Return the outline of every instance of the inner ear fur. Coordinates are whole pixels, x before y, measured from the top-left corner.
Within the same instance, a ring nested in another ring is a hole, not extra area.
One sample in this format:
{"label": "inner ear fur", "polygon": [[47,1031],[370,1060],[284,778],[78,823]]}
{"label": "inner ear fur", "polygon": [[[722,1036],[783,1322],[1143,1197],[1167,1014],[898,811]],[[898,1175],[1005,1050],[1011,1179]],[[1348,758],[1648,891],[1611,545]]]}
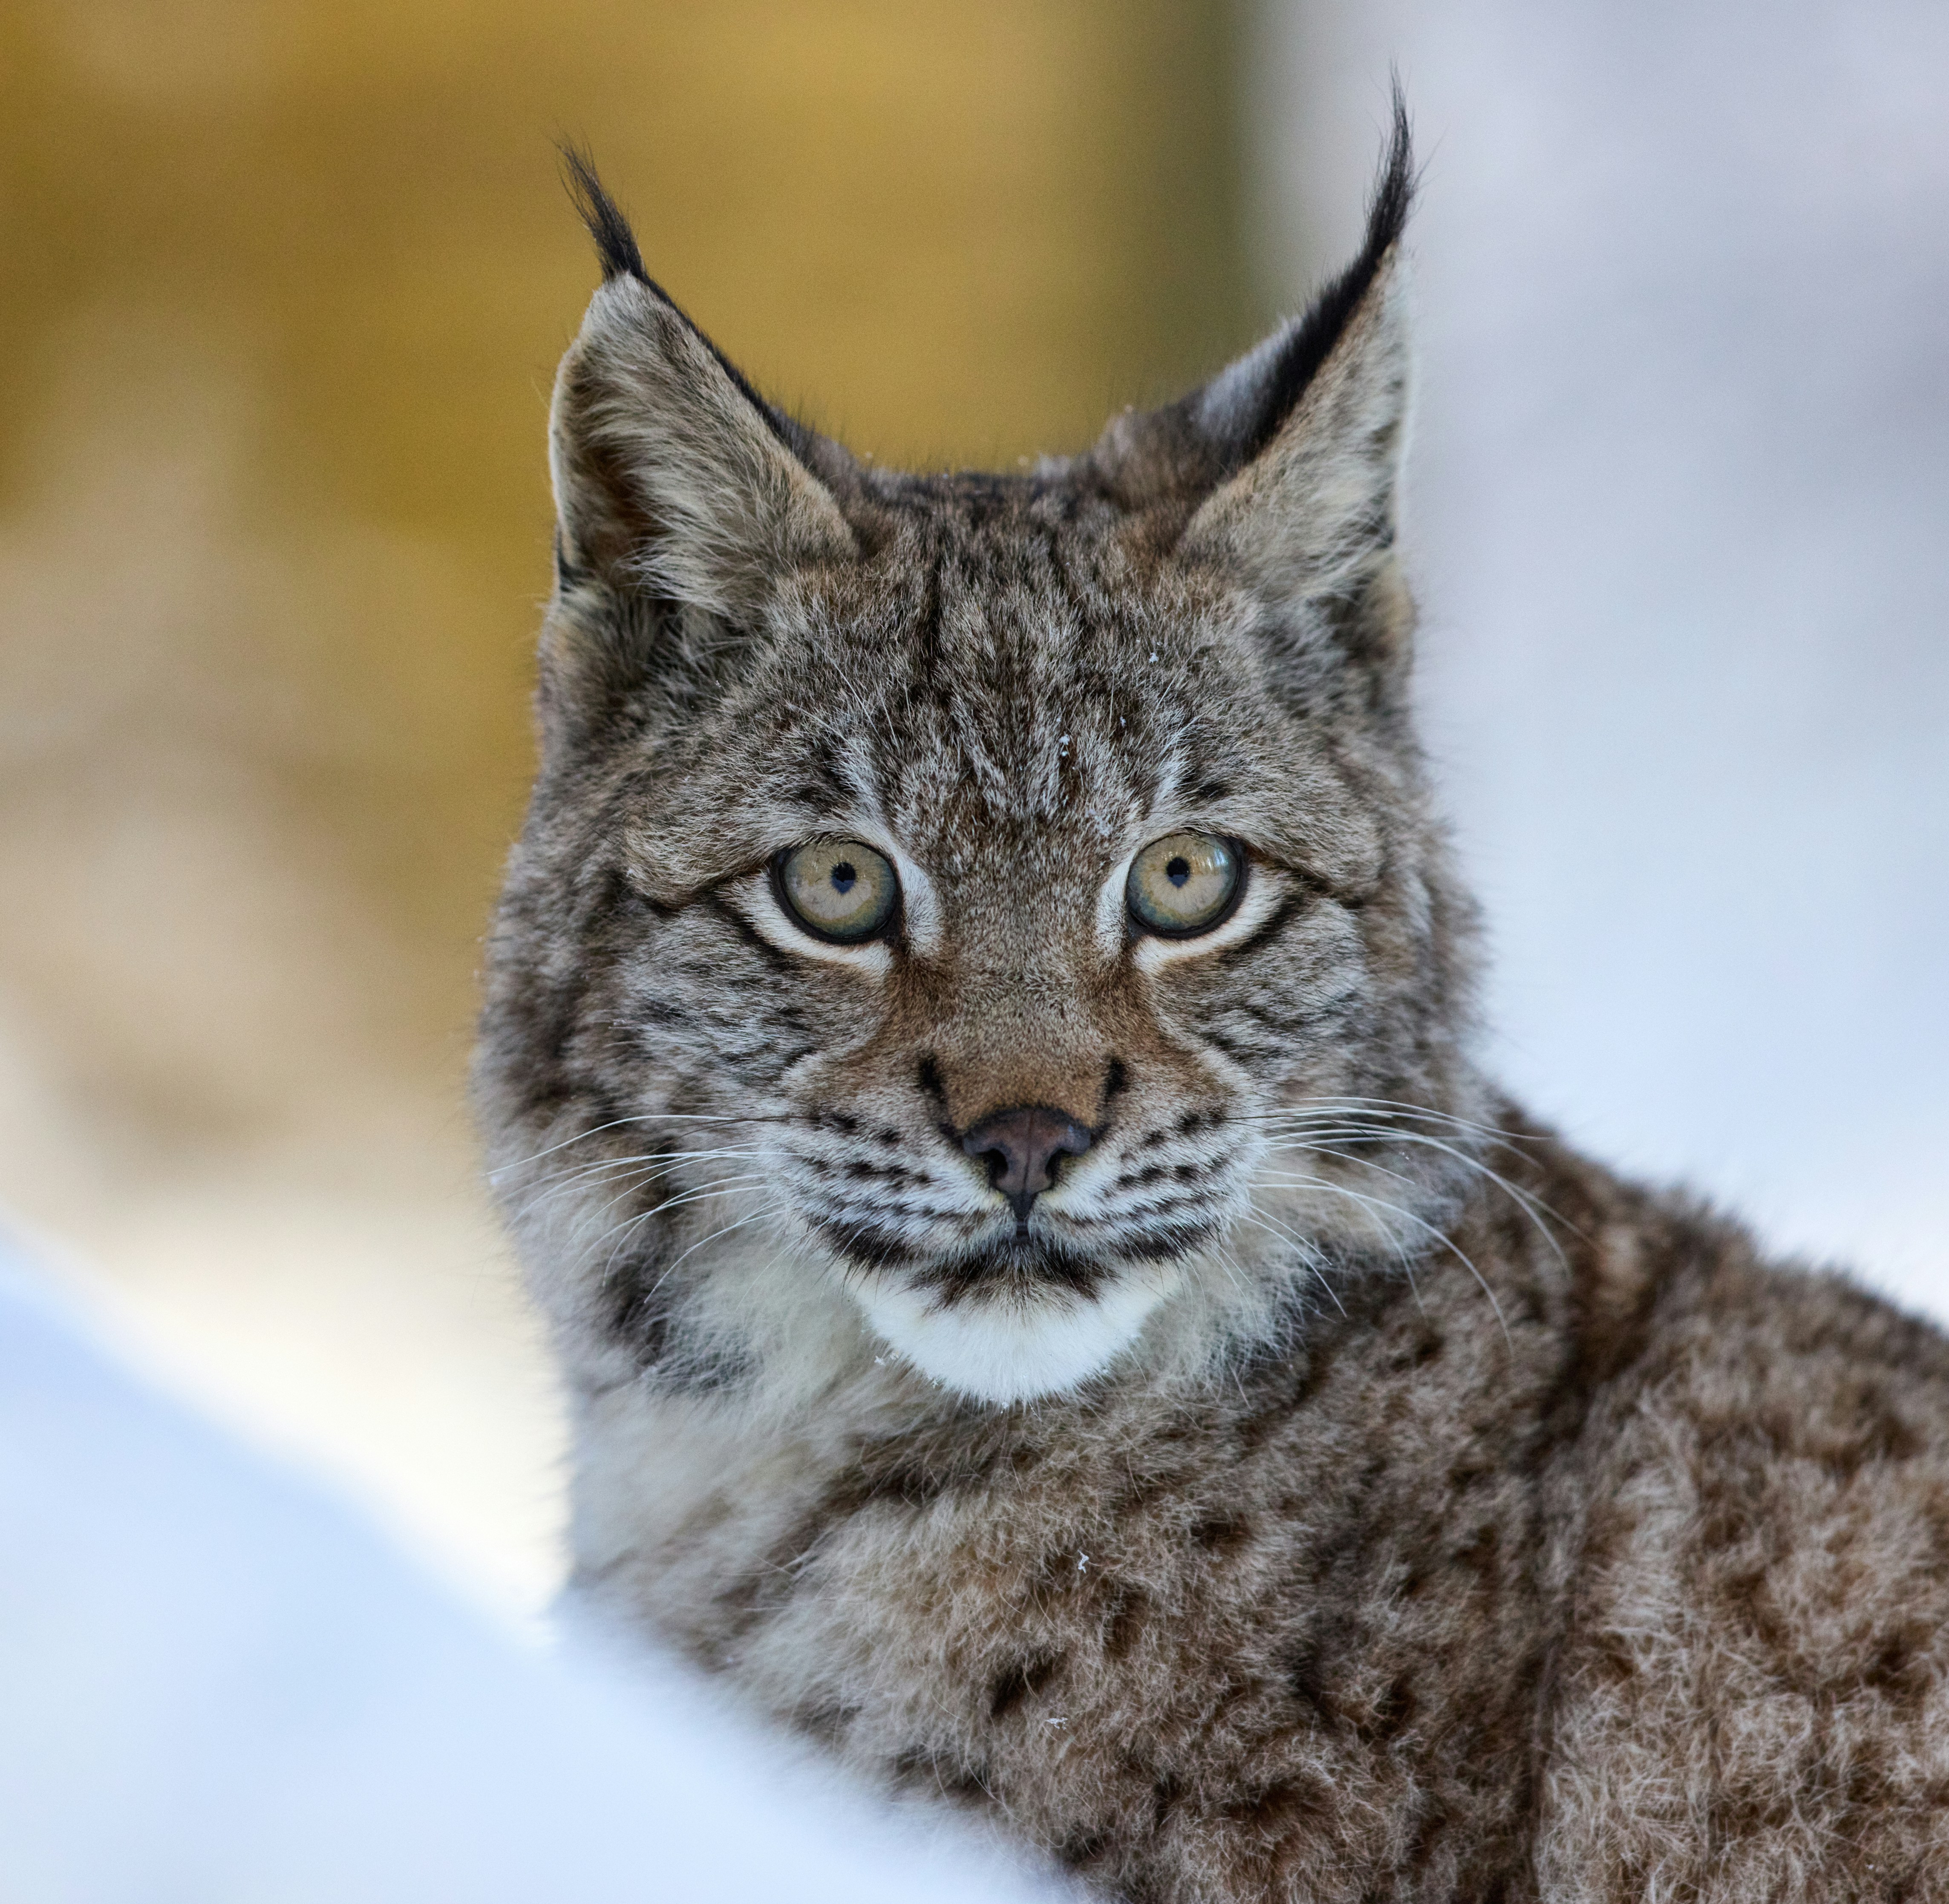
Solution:
{"label": "inner ear fur", "polygon": [[792,568],[847,559],[858,552],[853,533],[832,493],[788,445],[783,432],[676,306],[648,283],[622,275],[601,286],[558,374],[551,424],[551,463],[564,560],[617,588],[645,588],[677,602],[734,620],[750,613]]}

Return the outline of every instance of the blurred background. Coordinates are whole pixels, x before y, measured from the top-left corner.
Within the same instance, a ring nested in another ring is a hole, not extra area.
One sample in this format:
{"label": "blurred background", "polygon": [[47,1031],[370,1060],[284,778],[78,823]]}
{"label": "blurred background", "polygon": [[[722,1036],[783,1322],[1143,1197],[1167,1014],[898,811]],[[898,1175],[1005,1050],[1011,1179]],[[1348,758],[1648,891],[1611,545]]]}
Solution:
{"label": "blurred background", "polygon": [[477,1598],[532,1615],[557,1578],[561,1431],[546,1368],[480,1189],[462,1092],[480,933],[529,776],[530,648],[549,576],[546,393],[595,274],[556,180],[551,139],[585,138],[634,219],[653,271],[760,387],[883,461],[997,466],[1086,443],[1113,408],[1170,396],[1244,346],[1353,248],[1398,64],[1427,168],[1415,247],[1422,361],[1410,534],[1426,610],[1422,688],[1438,765],[1493,928],[1497,1061],[1537,1109],[1622,1162],[1742,1203],[1778,1246],[1850,1261],[1905,1300],[1949,1315],[1949,16],[1932,0],[1435,4],[1435,0],[1066,0],[968,5],[501,0],[14,0],[0,30],[0,1210],[67,1266],[143,1356],[216,1411],[322,1469]]}

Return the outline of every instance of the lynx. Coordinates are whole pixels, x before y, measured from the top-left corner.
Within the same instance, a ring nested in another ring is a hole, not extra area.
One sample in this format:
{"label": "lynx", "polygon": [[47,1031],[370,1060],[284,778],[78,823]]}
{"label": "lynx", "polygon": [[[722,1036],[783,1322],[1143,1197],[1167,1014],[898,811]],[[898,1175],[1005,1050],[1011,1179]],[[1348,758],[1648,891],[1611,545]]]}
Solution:
{"label": "lynx", "polygon": [[583,161],[570,168],[605,273],[553,396],[557,582],[541,640],[539,777],[493,935],[477,1089],[499,1191],[566,1371],[576,1430],[571,1596],[591,1614],[678,1649],[882,1788],[973,1808],[1111,1895],[1134,1899],[1895,1899],[1949,1895],[1949,1342],[1837,1276],[1764,1263],[1738,1224],[1691,1200],[1624,1183],[1524,1116],[1478,1067],[1475,918],[1446,846],[1409,715],[1413,611],[1395,530],[1410,372],[1401,243],[1413,170],[1399,110],[1359,256],[1305,313],[1181,402],[1114,420],[1093,449],[1011,476],[903,474],[867,464],[763,399],[647,276],[630,230]]}

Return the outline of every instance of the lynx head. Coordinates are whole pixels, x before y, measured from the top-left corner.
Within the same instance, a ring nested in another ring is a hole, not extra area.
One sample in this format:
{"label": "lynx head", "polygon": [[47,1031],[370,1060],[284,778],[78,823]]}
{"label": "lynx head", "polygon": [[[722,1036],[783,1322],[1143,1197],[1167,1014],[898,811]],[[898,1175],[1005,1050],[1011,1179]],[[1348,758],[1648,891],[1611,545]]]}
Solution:
{"label": "lynx head", "polygon": [[1360,256],[1306,313],[1183,401],[1115,421],[1093,450],[1016,477],[912,477],[869,467],[766,402],[645,275],[630,231],[579,160],[570,168],[608,273],[557,379],[551,431],[558,577],[542,643],[542,771],[493,938],[479,1087],[503,1197],[575,1367],[674,1384],[726,1384],[788,1362],[910,1365],[960,1394],[1002,1402],[1075,1387],[1176,1318],[1213,1337],[1273,1327],[1304,1287],[1397,1253],[1450,1192],[1466,1095],[1467,911],[1450,887],[1406,716],[1411,611],[1394,545],[1408,368],[1398,244],[1411,186],[1408,135],[1400,110]]}

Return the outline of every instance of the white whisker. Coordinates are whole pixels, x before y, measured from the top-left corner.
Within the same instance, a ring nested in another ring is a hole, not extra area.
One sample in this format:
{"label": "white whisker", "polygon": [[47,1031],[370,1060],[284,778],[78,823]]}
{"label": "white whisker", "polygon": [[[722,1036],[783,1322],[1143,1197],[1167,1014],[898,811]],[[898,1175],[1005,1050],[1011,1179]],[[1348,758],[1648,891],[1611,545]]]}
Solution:
{"label": "white whisker", "polygon": [[682,1114],[663,1111],[636,1114],[611,1120],[592,1127],[487,1173],[490,1182],[513,1170],[522,1168],[560,1150],[586,1141],[606,1131],[630,1125],[683,1122],[701,1122],[743,1124],[794,1122],[792,1117],[781,1114]]}
{"label": "white whisker", "polygon": [[670,1174],[669,1169],[652,1167],[681,1161],[716,1161],[762,1155],[758,1148],[726,1148],[708,1150],[641,1154],[595,1160],[548,1175],[531,1197],[514,1213],[518,1219],[525,1217],[552,1198],[592,1182],[611,1182],[641,1166],[641,1178]]}
{"label": "white whisker", "polygon": [[1368,1197],[1326,1178],[1311,1179],[1307,1185],[1346,1197],[1366,1207],[1405,1219],[1455,1256],[1467,1268],[1491,1306],[1508,1346],[1512,1350],[1513,1345],[1504,1314],[1494,1291],[1468,1255],[1440,1228],[1411,1210],[1381,1199]]}
{"label": "white whisker", "polygon": [[1288,1241],[1300,1250],[1302,1261],[1325,1290],[1344,1320],[1348,1315],[1344,1306],[1321,1265],[1320,1253],[1305,1240],[1254,1207],[1252,1212],[1243,1216],[1242,1219]]}
{"label": "white whisker", "polygon": [[603,1274],[606,1276],[613,1268],[616,1258],[630,1235],[645,1223],[666,1211],[682,1205],[730,1194],[752,1183],[766,1181],[760,1173],[751,1173],[744,1176],[716,1180],[713,1185],[693,1189],[665,1200],[626,1222],[601,1233],[586,1247],[585,1259],[611,1236],[617,1238],[604,1263]]}
{"label": "white whisker", "polygon": [[[1562,1249],[1543,1219],[1546,1216],[1578,1235],[1583,1234],[1559,1213],[1469,1153],[1424,1133],[1354,1127],[1312,1133],[1331,1141],[1363,1141],[1414,1145],[1440,1152],[1504,1191],[1526,1216],[1567,1274],[1569,1266]],[[1267,1146],[1269,1155],[1296,1151],[1338,1157],[1408,1182],[1413,1180],[1370,1159],[1328,1149],[1313,1141]]]}

